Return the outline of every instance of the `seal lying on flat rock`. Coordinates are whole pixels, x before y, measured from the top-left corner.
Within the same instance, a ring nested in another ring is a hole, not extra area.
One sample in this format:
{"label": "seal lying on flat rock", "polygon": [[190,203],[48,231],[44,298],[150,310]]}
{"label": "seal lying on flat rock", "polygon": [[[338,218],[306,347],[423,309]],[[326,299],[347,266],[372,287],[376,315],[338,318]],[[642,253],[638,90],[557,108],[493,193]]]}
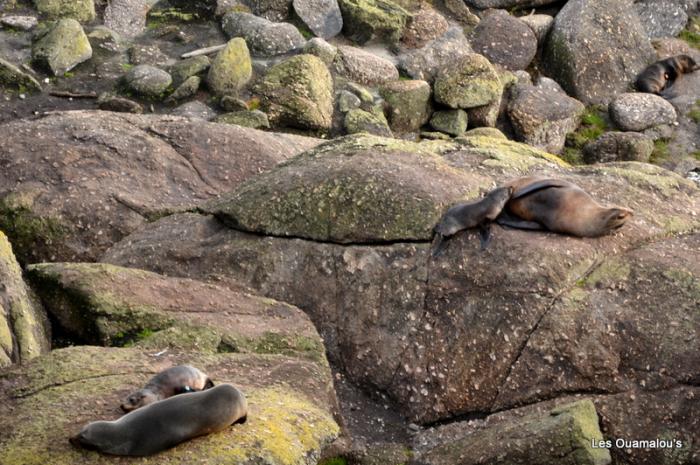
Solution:
{"label": "seal lying on flat rock", "polygon": [[231,384],[222,384],[204,391],[183,394],[150,404],[127,414],[115,421],[96,421],[85,426],[80,433],[69,439],[72,445],[109,454],[131,456],[144,456],[159,452],[195,437],[220,431],[235,423],[244,423],[247,415],[247,402],[243,394]]}
{"label": "seal lying on flat rock", "polygon": [[146,385],[141,389],[130,394],[121,405],[121,409],[125,412],[129,412],[154,402],[179,394],[204,390],[214,386],[213,382],[206,375],[196,368],[188,365],[180,365],[165,370],[150,379]]}
{"label": "seal lying on flat rock", "polygon": [[503,211],[495,221],[499,224],[521,229],[540,230],[545,229],[550,231],[582,237],[598,237],[611,233],[623,226],[633,213],[630,209],[616,206],[605,207],[600,205],[588,194],[575,184],[564,180],[536,177],[526,177],[510,181],[505,185],[513,188],[513,194],[506,204]]}
{"label": "seal lying on flat rock", "polygon": [[445,239],[464,229],[479,227],[482,247],[486,246],[490,237],[490,224],[501,212],[513,193],[513,187],[500,187],[487,194],[483,199],[457,204],[449,208],[447,212],[443,215],[435,228],[435,238],[433,242],[433,256],[438,256],[444,249],[446,245]]}
{"label": "seal lying on flat rock", "polygon": [[445,247],[444,239],[464,229],[480,226],[482,249],[488,243],[490,223],[494,221],[501,225],[520,229],[545,230],[582,237],[596,237],[608,234],[623,226],[633,213],[628,209],[616,206],[605,207],[600,205],[588,194],[575,184],[564,180],[536,177],[526,177],[513,180],[492,191],[481,200],[458,204],[448,209],[435,228],[435,238],[433,244],[433,256],[439,255]]}
{"label": "seal lying on flat rock", "polygon": [[664,90],[668,89],[679,76],[686,73],[690,73],[698,69],[696,62],[689,55],[679,55],[658,61],[645,68],[638,76],[635,85],[638,91],[648,93],[661,94]]}

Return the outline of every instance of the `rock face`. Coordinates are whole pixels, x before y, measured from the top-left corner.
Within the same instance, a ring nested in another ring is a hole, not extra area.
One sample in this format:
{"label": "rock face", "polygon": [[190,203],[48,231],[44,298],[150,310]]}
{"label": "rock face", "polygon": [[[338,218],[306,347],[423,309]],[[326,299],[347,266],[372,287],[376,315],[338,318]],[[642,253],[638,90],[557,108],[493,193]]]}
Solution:
{"label": "rock face", "polygon": [[90,43],[81,26],[76,20],[69,18],[59,21],[44,35],[35,43],[32,49],[32,54],[34,61],[47,68],[55,75],[62,75],[76,66],[92,57],[92,49]]}
{"label": "rock face", "polygon": [[67,17],[75,19],[81,22],[89,22],[95,19],[95,6],[93,0],[34,0],[34,4],[39,12],[51,19]]}
{"label": "rock face", "polygon": [[504,420],[493,424],[486,423],[482,428],[454,441],[439,445],[426,452],[418,454],[420,462],[429,465],[459,465],[496,464],[505,463],[502,458],[507,457],[508,464],[607,465],[611,463],[610,451],[606,448],[597,445],[604,440],[598,425],[598,419],[594,404],[589,400],[564,405],[543,413],[533,413],[523,417]]}
{"label": "rock face", "polygon": [[399,74],[394,64],[387,60],[374,54],[358,48],[349,46],[339,46],[333,63],[333,67],[338,74],[352,81],[366,85],[378,85],[399,78]]}
{"label": "rock face", "polygon": [[437,11],[429,6],[425,6],[413,15],[406,28],[401,39],[402,44],[411,48],[421,48],[430,41],[438,38],[444,34],[449,28],[449,22]]}
{"label": "rock face", "polygon": [[681,0],[644,0],[636,2],[634,6],[644,28],[650,38],[663,37],[676,37],[688,22],[688,18],[687,9]]}
{"label": "rock face", "polygon": [[146,25],[146,17],[149,10],[159,0],[110,0],[105,7],[104,16],[104,25],[117,33],[123,38],[128,39],[135,37],[142,33],[145,29]]}
{"label": "rock face", "polygon": [[410,14],[400,6],[390,0],[338,0],[344,21],[343,30],[344,34],[356,43],[363,44],[376,36],[394,43],[398,42],[403,32]]}
{"label": "rock face", "polygon": [[303,46],[305,40],[296,27],[288,23],[275,23],[249,13],[232,12],[224,16],[222,23],[222,28],[229,37],[242,37],[253,55],[266,57],[282,54]]}
{"label": "rock face", "polygon": [[343,26],[343,20],[337,0],[294,0],[293,5],[295,12],[316,36],[325,39],[331,38],[339,34]]}
{"label": "rock face", "polygon": [[611,2],[604,0],[573,0],[567,2],[555,19],[553,27],[545,46],[543,63],[548,74],[556,79],[569,94],[587,104],[607,103],[618,94],[624,92],[629,84],[647,65],[655,60],[655,55],[648,38],[636,14],[629,1]]}
{"label": "rock face", "polygon": [[261,105],[274,125],[308,129],[326,130],[330,128],[333,109],[332,78],[325,64],[318,58],[312,55],[305,54],[293,57],[271,68],[260,83],[256,87],[256,91],[260,93],[262,97]]}
{"label": "rock face", "polygon": [[224,49],[219,52],[213,61],[209,70],[207,78],[207,82],[211,90],[218,95],[235,94],[244,86],[248,83],[252,75],[252,64],[246,41],[241,38],[234,38],[229,41]]}
{"label": "rock face", "polygon": [[434,96],[436,101],[455,109],[460,108],[465,109],[483,106],[500,99],[503,87],[494,69],[486,58],[478,54],[470,54],[461,59],[451,67],[443,69],[437,77],[434,86]]}
{"label": "rock face", "polygon": [[138,65],[133,68],[125,75],[124,80],[127,86],[132,90],[138,94],[152,98],[158,98],[163,96],[170,86],[172,82],[172,78],[169,73],[161,69],[148,65]]}
{"label": "rock face", "polygon": [[451,28],[441,37],[432,41],[420,49],[414,50],[399,56],[399,67],[404,70],[410,76],[415,79],[419,79],[433,82],[439,71],[452,65],[460,59],[469,55],[473,52],[469,43],[465,37],[461,28]]}
{"label": "rock face", "polygon": [[[513,71],[526,69],[534,58],[537,51],[537,38],[531,28],[518,18],[513,17],[503,10],[497,10],[482,19],[474,31],[474,36],[471,42],[474,50],[488,58],[491,63],[500,65],[506,69]],[[505,35],[503,31],[509,31]]]}
{"label": "rock face", "polygon": [[476,8],[481,9],[495,8],[530,7],[547,5],[556,2],[556,0],[466,0],[466,3]]}
{"label": "rock face", "polygon": [[67,260],[92,261],[110,245],[154,217],[181,208],[190,208],[200,201],[231,189],[244,179],[268,169],[289,157],[318,143],[315,139],[279,134],[269,134],[254,130],[165,116],[143,116],[94,112],[71,112],[54,114],[32,121],[17,121],[0,126],[0,204],[0,227],[10,238],[20,262]]}
{"label": "rock face", "polygon": [[381,111],[367,111],[360,109],[351,109],[346,114],[344,120],[344,126],[347,134],[354,134],[363,133],[385,137],[392,137],[392,133],[388,123],[384,115]]}
{"label": "rock face", "polygon": [[468,116],[465,111],[459,109],[455,110],[438,111],[433,114],[430,120],[431,126],[435,129],[454,136],[460,136],[465,133],[468,125]]}
{"label": "rock face", "polygon": [[220,123],[233,124],[246,127],[255,128],[264,128],[269,129],[270,127],[269,121],[266,114],[258,110],[241,110],[224,114],[216,118],[216,122]]}
{"label": "rock face", "polygon": [[663,98],[654,94],[642,93],[627,93],[619,96],[612,102],[609,108],[609,114],[614,123],[621,129],[625,131],[641,131],[656,126],[666,124],[671,124],[676,121],[677,117],[676,112],[672,104]]}
{"label": "rock face", "polygon": [[[214,217],[194,214],[172,216],[147,226],[110,250],[103,258],[107,262],[189,277],[228,275],[271,297],[287,301],[307,310],[323,337],[331,357],[354,380],[387,393],[413,421],[430,422],[460,414],[493,412],[582,392],[607,394],[593,399],[601,411],[622,411],[632,395],[649,403],[668,396],[661,409],[649,404],[650,421],[643,424],[628,415],[604,414],[605,431],[632,431],[644,438],[664,432],[687,442],[697,437],[697,426],[684,409],[699,389],[691,385],[700,354],[691,344],[699,324],[695,308],[698,255],[700,191],[692,182],[662,169],[634,162],[572,169],[555,157],[521,144],[477,135],[450,142],[411,143],[355,136],[327,143],[249,182],[205,207]],[[458,199],[471,199],[512,177],[533,174],[571,179],[603,204],[615,203],[635,210],[634,217],[616,235],[587,239],[547,233],[493,228],[491,246],[482,252],[474,231],[457,234],[441,257],[431,258],[431,229],[445,208]],[[664,452],[633,450],[635,460],[653,462]],[[650,346],[663,348],[659,357],[641,349]]]}
{"label": "rock face", "polygon": [[419,80],[396,80],[386,84],[380,89],[380,93],[389,107],[388,110],[390,125],[393,131],[402,132],[409,132],[417,130],[430,119],[431,111],[430,96],[431,98],[431,90],[430,86],[427,82]]}
{"label": "rock face", "polygon": [[507,109],[508,115],[519,140],[551,153],[559,153],[563,150],[566,140],[566,135],[578,128],[585,108],[582,103],[568,96],[560,89],[548,87],[547,85],[540,85],[518,84],[512,90],[512,96]]}
{"label": "rock face", "polygon": [[649,137],[641,133],[633,132],[609,132],[604,134],[597,139],[586,144],[583,149],[584,160],[588,163],[593,163],[619,161],[633,161],[648,162],[651,155],[654,149],[654,143]]}
{"label": "rock face", "polygon": [[45,312],[35,295],[23,281],[22,271],[13,254],[11,245],[4,233],[0,230],[0,369],[14,363],[24,363],[50,350],[50,332],[49,323]]}

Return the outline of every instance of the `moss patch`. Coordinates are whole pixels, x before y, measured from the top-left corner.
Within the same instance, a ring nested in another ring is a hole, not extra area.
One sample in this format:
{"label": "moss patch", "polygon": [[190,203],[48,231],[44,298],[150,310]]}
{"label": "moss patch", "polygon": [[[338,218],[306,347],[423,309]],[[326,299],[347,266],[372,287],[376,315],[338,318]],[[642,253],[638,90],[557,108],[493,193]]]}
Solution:
{"label": "moss patch", "polygon": [[668,160],[670,158],[669,143],[669,139],[665,138],[661,138],[654,141],[654,149],[650,157],[650,162],[655,164],[659,164],[664,161]]}
{"label": "moss patch", "polygon": [[471,135],[468,137],[460,137],[455,140],[462,144],[468,150],[487,157],[482,163],[488,166],[496,166],[510,169],[519,172],[525,172],[538,165],[553,164],[563,167],[567,167],[571,166],[567,162],[556,156],[530,146],[505,139],[478,135]]}
{"label": "moss patch", "polygon": [[581,119],[581,124],[577,130],[571,133],[566,136],[566,143],[563,154],[563,158],[568,162],[575,165],[583,163],[582,149],[587,143],[595,140],[611,128],[605,107],[600,105],[594,105],[587,108],[584,112]]}

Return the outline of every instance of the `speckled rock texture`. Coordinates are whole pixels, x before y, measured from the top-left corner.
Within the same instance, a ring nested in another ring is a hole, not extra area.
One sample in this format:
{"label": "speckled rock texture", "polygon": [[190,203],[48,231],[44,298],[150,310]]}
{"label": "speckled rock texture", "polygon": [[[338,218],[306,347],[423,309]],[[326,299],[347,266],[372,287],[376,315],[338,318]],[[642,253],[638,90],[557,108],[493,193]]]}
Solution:
{"label": "speckled rock texture", "polygon": [[586,144],[583,149],[584,160],[588,163],[593,163],[619,161],[633,161],[648,162],[651,155],[654,149],[654,144],[652,139],[642,133],[632,132],[609,132],[604,134],[597,139]]}
{"label": "speckled rock texture", "polygon": [[335,72],[344,77],[359,84],[370,85],[379,85],[399,78],[399,73],[394,64],[386,59],[357,47],[347,46],[339,46],[332,66]]}
{"label": "speckled rock texture", "polygon": [[343,20],[337,0],[294,0],[293,4],[294,10],[302,20],[316,36],[325,39],[329,39],[337,35],[341,32],[343,25]]}
{"label": "speckled rock texture", "polygon": [[[484,17],[474,30],[471,44],[475,51],[485,56],[492,64],[496,64],[512,71],[526,69],[535,57],[538,43],[537,38],[531,27],[519,19],[510,15],[505,10],[496,10]],[[504,35],[502,31],[509,31]]]}
{"label": "speckled rock texture", "polygon": [[230,38],[243,37],[253,56],[273,56],[285,53],[303,46],[305,40],[296,27],[289,23],[281,23],[273,22],[249,13],[237,12],[231,12],[222,19],[222,28]]}
{"label": "speckled rock texture", "polygon": [[462,58],[470,55],[473,51],[461,28],[450,28],[445,34],[435,40],[431,41],[420,49],[412,50],[399,55],[399,68],[403,70],[410,76],[415,79],[419,79],[428,81],[432,83],[440,70],[448,67]]}
{"label": "speckled rock texture", "polygon": [[449,107],[465,109],[484,106],[499,100],[503,91],[503,85],[490,62],[484,56],[474,53],[466,56],[457,61],[450,67],[442,69],[436,77],[434,85],[434,97],[436,101]]}
{"label": "speckled rock texture", "polygon": [[663,98],[654,94],[642,93],[626,93],[619,96],[613,100],[609,107],[609,113],[612,120],[618,127],[624,131],[642,131],[649,128],[660,125],[671,124],[676,121],[677,115],[673,105]]}
{"label": "speckled rock texture", "polygon": [[241,38],[233,38],[227,44],[225,48],[218,53],[212,62],[207,78],[207,82],[211,90],[218,95],[235,94],[250,81],[252,74],[252,68],[251,59],[247,44],[245,40]]}
{"label": "speckled rock texture", "polygon": [[51,71],[54,75],[59,76],[69,71],[79,64],[91,58],[93,52],[89,41],[79,22],[70,18],[60,20],[48,29],[34,44],[32,48],[32,57],[35,62]]}

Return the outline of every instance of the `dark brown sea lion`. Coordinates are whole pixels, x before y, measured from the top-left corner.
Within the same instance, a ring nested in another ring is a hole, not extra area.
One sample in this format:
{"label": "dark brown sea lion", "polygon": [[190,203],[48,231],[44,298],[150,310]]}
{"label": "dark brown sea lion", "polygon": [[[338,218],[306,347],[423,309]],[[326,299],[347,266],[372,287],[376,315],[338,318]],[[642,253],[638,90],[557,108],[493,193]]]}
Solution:
{"label": "dark brown sea lion", "polygon": [[222,384],[204,391],[183,394],[159,401],[133,411],[114,421],[96,421],[85,426],[80,433],[70,438],[70,442],[75,446],[114,455],[143,456],[157,453],[192,438],[220,431],[235,423],[244,423],[247,415],[247,402],[244,395],[231,384]]}
{"label": "dark brown sea lion", "polygon": [[181,365],[172,367],[163,371],[150,379],[144,387],[130,394],[121,405],[121,409],[125,412],[129,412],[154,402],[179,394],[204,390],[214,386],[213,382],[206,375],[196,368],[188,365]]}
{"label": "dark brown sea lion", "polygon": [[604,207],[599,204],[588,194],[575,184],[564,180],[534,177],[514,179],[505,185],[513,188],[513,194],[506,204],[503,211],[496,220],[498,224],[522,229],[545,230],[582,237],[597,237],[609,234],[622,227],[633,214],[631,210],[617,206]]}
{"label": "dark brown sea lion", "polygon": [[460,203],[450,207],[440,220],[434,229],[435,235],[432,247],[434,256],[438,256],[444,249],[446,245],[445,239],[450,237],[462,230],[476,227],[480,227],[481,242],[482,248],[486,246],[490,237],[490,224],[501,212],[513,193],[513,187],[501,187],[492,191],[480,200]]}
{"label": "dark brown sea lion", "polygon": [[661,94],[664,90],[668,89],[679,76],[683,74],[690,73],[698,69],[696,62],[689,55],[679,55],[658,61],[645,68],[638,76],[635,85],[638,91],[648,93]]}

